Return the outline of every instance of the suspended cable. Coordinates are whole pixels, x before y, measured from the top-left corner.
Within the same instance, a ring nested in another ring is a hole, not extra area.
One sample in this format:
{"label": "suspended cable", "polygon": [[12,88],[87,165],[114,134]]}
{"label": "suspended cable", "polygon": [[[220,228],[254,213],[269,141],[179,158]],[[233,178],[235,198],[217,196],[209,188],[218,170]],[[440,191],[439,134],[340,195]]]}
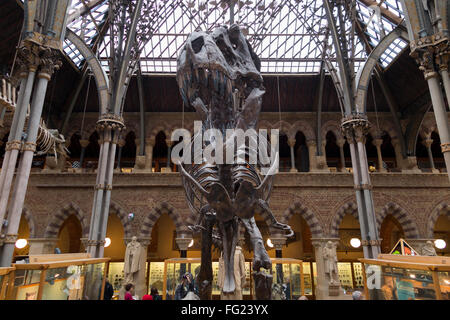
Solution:
{"label": "suspended cable", "polygon": [[280,131],[282,131],[281,113],[281,109],[280,96],[280,91],[279,80],[279,76],[277,76],[277,86],[278,102],[278,107],[279,119],[280,127]]}
{"label": "suspended cable", "polygon": [[85,99],[84,104],[83,114],[81,126],[80,131],[80,135],[82,139],[83,137],[84,126],[86,110],[89,93],[91,77],[91,75],[89,75],[87,86],[87,90]]}
{"label": "suspended cable", "polygon": [[377,125],[377,134],[380,135],[381,133],[379,123],[377,107],[375,95],[373,82],[373,78],[371,81],[372,94],[374,105],[376,119]]}
{"label": "suspended cable", "polygon": [[182,128],[184,128],[184,111],[185,107],[184,100],[182,102]]}

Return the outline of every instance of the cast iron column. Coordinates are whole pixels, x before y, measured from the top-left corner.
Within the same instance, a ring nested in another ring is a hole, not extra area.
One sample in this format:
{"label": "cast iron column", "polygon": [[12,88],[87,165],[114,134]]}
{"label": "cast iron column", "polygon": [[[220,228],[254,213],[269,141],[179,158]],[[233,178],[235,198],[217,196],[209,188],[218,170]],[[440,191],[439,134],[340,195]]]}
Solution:
{"label": "cast iron column", "polygon": [[344,118],[341,125],[343,133],[346,137],[350,147],[354,181],[354,186],[356,194],[359,220],[360,225],[364,257],[374,259],[381,253],[380,247],[381,241],[378,237],[378,233],[372,194],[372,186],[369,175],[366,151],[365,146],[365,138],[368,132],[370,126],[366,116],[360,115],[352,115]]}
{"label": "cast iron column", "polygon": [[30,117],[28,123],[27,137],[23,149],[23,153],[20,161],[18,173],[16,178],[15,187],[12,197],[10,211],[8,217],[9,222],[7,229],[6,240],[2,249],[0,259],[0,266],[7,267],[11,264],[21,216],[31,169],[33,156],[36,149],[36,141],[45,97],[48,83],[55,69],[59,69],[62,64],[58,59],[59,53],[53,49],[43,48],[40,54],[41,64],[41,68],[38,74],[38,84],[34,91]]}
{"label": "cast iron column", "polygon": [[87,252],[91,254],[91,257],[103,257],[104,247],[109,209],[112,186],[112,181],[115,158],[117,144],[119,139],[120,133],[125,128],[123,120],[120,116],[113,114],[104,114],[97,123],[97,130],[99,133],[101,144],[96,184],[95,187],[94,202],[92,211],[89,236],[87,244]]}

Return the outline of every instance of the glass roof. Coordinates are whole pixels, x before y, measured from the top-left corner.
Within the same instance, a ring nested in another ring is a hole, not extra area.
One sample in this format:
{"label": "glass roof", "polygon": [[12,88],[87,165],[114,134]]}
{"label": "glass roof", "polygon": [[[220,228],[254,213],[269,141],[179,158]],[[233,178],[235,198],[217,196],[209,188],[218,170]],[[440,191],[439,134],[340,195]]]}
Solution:
{"label": "glass roof", "polygon": [[[211,30],[220,25],[230,24],[230,10],[227,3],[235,2],[234,21],[240,25],[261,60],[262,73],[292,74],[320,73],[322,59],[326,56],[335,65],[331,39],[327,34],[327,22],[322,0],[289,0],[285,1],[263,0],[154,0],[153,2],[158,8],[159,16],[152,23],[153,34],[141,53],[141,69],[143,73],[176,73],[176,57],[190,32],[197,30]],[[72,0],[69,15],[87,8],[86,12],[69,23],[68,27],[81,37],[89,46],[94,48],[106,70],[108,69],[109,49],[109,28],[103,28],[108,17],[108,1],[90,0]],[[382,38],[395,28],[398,23],[404,18],[399,0],[356,0],[357,17],[371,47],[376,46]],[[406,41],[398,39],[382,54],[380,62],[383,67],[387,67],[407,45]],[[355,36],[355,72],[367,58],[367,51],[360,39]],[[82,67],[84,60],[77,50],[67,39],[63,49],[77,67]]]}

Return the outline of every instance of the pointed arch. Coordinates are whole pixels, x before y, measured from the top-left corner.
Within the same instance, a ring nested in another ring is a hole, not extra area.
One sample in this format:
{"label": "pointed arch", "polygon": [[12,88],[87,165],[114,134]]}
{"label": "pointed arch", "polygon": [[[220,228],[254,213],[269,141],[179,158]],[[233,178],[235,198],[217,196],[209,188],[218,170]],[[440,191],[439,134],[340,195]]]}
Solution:
{"label": "pointed arch", "polygon": [[341,207],[336,213],[333,218],[330,227],[330,236],[334,238],[338,238],[339,236],[339,228],[342,221],[345,215],[350,214],[358,220],[359,220],[357,205],[355,202],[351,201],[352,202],[348,202]]}
{"label": "pointed arch", "polygon": [[419,234],[417,225],[411,218],[410,216],[405,210],[395,203],[390,202],[385,205],[381,212],[377,217],[377,226],[378,232],[380,231],[382,222],[389,213],[394,217],[395,217],[402,227],[406,238],[410,239],[414,239],[419,238]]}
{"label": "pointed arch", "polygon": [[306,221],[309,228],[311,232],[313,238],[321,238],[324,236],[322,227],[319,222],[316,215],[309,209],[304,206],[300,201],[296,201],[287,209],[283,215],[282,222],[287,224],[288,222],[294,214],[300,214],[302,218]]}
{"label": "pointed arch", "polygon": [[341,130],[340,125],[337,121],[333,120],[330,120],[328,121],[322,125],[321,132],[322,141],[326,141],[326,139],[327,133],[331,131],[334,135],[335,135],[336,139],[343,139],[343,138]]}
{"label": "pointed arch", "polygon": [[89,232],[89,226],[87,220],[83,211],[75,204],[71,202],[62,208],[57,214],[53,215],[51,219],[49,224],[48,224],[44,234],[44,238],[57,238],[60,229],[66,219],[72,214],[76,216],[80,223],[82,228],[82,237],[87,239]]}
{"label": "pointed arch", "polygon": [[139,238],[150,238],[151,236],[152,230],[156,222],[161,216],[162,214],[167,213],[172,220],[174,222],[177,234],[191,234],[187,227],[188,226],[187,221],[184,223],[183,218],[175,208],[166,202],[162,202],[155,207],[151,211],[145,218],[141,228]]}
{"label": "pointed arch", "polygon": [[290,136],[295,138],[295,136],[298,131],[302,132],[305,137],[306,141],[314,141],[316,140],[316,136],[314,131],[311,126],[307,122],[299,120],[300,121],[297,121],[292,124],[290,132],[289,131]]}
{"label": "pointed arch", "polygon": [[437,205],[429,216],[426,228],[426,236],[430,239],[434,237],[434,229],[436,222],[440,215],[446,215],[450,220],[450,206],[445,202],[441,202],[441,203]]}
{"label": "pointed arch", "polygon": [[131,238],[133,235],[131,223],[129,219],[128,220],[128,215],[127,213],[121,206],[114,202],[110,202],[110,207],[109,214],[116,214],[117,216],[120,220],[122,224],[124,230],[124,234],[125,238]]}

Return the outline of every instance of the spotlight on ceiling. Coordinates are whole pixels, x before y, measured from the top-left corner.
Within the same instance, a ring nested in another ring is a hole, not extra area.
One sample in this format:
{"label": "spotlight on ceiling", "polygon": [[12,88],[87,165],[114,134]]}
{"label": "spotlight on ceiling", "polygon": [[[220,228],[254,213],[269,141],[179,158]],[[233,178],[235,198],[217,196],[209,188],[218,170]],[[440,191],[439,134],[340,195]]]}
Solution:
{"label": "spotlight on ceiling", "polygon": [[105,248],[110,246],[111,244],[111,239],[108,237],[106,237],[105,240],[105,245],[104,246]]}
{"label": "spotlight on ceiling", "polygon": [[268,238],[266,242],[268,247],[273,248],[274,246],[270,238],[269,239]]}
{"label": "spotlight on ceiling", "polygon": [[27,246],[28,243],[26,239],[18,239],[15,243],[15,247],[19,249],[22,249]]}
{"label": "spotlight on ceiling", "polygon": [[359,248],[361,246],[361,242],[360,239],[356,238],[352,238],[350,241],[350,245],[354,248]]}
{"label": "spotlight on ceiling", "polygon": [[445,240],[441,239],[436,239],[434,242],[435,247],[439,249],[444,249],[446,247],[446,243]]}
{"label": "spotlight on ceiling", "polygon": [[194,244],[194,240],[192,239],[189,244],[188,246],[189,248],[193,246]]}

